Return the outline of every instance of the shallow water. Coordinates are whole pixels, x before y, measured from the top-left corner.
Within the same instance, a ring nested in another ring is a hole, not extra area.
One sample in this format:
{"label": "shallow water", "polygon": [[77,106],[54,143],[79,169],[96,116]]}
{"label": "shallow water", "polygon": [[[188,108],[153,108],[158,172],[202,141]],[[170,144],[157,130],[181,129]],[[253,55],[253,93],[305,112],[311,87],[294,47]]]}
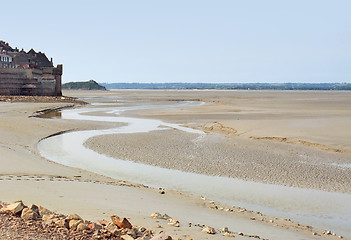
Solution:
{"label": "shallow water", "polygon": [[[310,189],[295,188],[276,185],[259,183],[224,177],[209,176],[156,167],[138,163],[116,159],[102,155],[84,147],[83,144],[88,138],[104,134],[119,134],[138,133],[167,128],[173,128],[183,131],[200,134],[204,134],[203,132],[153,119],[128,118],[119,116],[121,112],[141,109],[160,108],[160,105],[147,105],[127,107],[98,103],[93,108],[88,106],[80,109],[62,110],[61,119],[84,120],[111,122],[121,122],[129,125],[113,129],[81,131],[65,133],[42,140],[38,145],[40,153],[48,159],[69,166],[76,167],[108,176],[154,187],[161,187],[185,192],[197,195],[202,195],[214,200],[260,212],[277,217],[290,218],[303,224],[330,230],[338,234],[351,237],[351,194],[334,193]],[[185,102],[163,107],[185,107],[203,103]],[[94,111],[105,112],[110,116],[90,116],[85,114]]]}

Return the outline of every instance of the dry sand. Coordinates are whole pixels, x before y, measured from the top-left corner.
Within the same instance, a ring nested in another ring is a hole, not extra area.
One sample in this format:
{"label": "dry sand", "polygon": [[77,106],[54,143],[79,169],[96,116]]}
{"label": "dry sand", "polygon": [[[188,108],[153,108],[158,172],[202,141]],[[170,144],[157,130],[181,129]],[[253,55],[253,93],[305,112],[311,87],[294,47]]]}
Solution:
{"label": "dry sand", "polygon": [[[83,217],[91,220],[105,218],[112,214],[129,217],[132,223],[145,226],[158,231],[162,230],[175,237],[186,239],[190,237],[194,239],[228,239],[219,234],[208,235],[200,231],[199,227],[188,227],[189,222],[208,225],[218,228],[226,227],[235,232],[245,232],[246,236],[236,235],[236,239],[254,239],[250,235],[259,235],[263,238],[272,239],[336,239],[336,237],[323,235],[321,230],[311,229],[285,220],[281,220],[227,206],[230,211],[223,211],[210,208],[211,204],[208,200],[203,200],[198,196],[189,196],[168,190],[163,196],[157,190],[137,185],[131,185],[81,170],[67,167],[47,161],[39,155],[36,146],[39,140],[57,132],[71,130],[96,129],[115,127],[115,124],[54,119],[29,118],[32,113],[42,109],[65,106],[65,103],[0,103],[0,200],[10,202],[21,199],[27,202],[33,202],[66,214],[77,212]],[[225,126],[235,128],[235,132],[227,131],[222,132],[230,139],[223,147],[230,149],[231,143],[239,135],[249,142],[260,143],[264,140],[249,140],[249,136],[262,137],[272,136],[303,139],[307,141],[325,145],[334,149],[350,150],[348,143],[349,133],[343,130],[350,127],[350,101],[350,93],[324,93],[320,96],[323,107],[320,111],[314,108],[317,100],[313,100],[310,106],[304,102],[294,108],[287,104],[289,98],[285,93],[269,94],[267,103],[254,93],[254,99],[248,100],[245,92],[204,92],[187,91],[183,92],[155,91],[136,92],[130,91],[92,93],[80,92],[70,92],[71,95],[94,97],[93,100],[103,95],[110,95],[112,99],[117,97],[132,101],[144,100],[161,102],[200,99],[213,104],[207,106],[190,109],[167,109],[127,113],[133,116],[138,116],[162,119],[166,121],[187,124],[197,128],[204,128],[204,124],[210,124],[215,121],[219,121]],[[157,222],[148,216],[155,211],[168,214],[181,221],[181,228],[172,227],[161,221]],[[166,130],[158,133],[152,133],[144,138],[157,139],[159,134],[169,135]],[[349,192],[348,186],[336,188],[334,182],[330,185],[332,190]],[[184,141],[179,142],[183,145],[193,140],[191,134],[185,134]],[[318,122],[322,127],[311,130],[306,125]],[[224,137],[210,136],[207,145]],[[308,129],[296,137],[294,128]],[[300,97],[311,97],[311,94],[293,93]],[[224,166],[217,169],[224,174],[229,174]],[[194,163],[193,172],[202,169]],[[338,123],[327,128],[322,124]],[[131,144],[137,144],[131,139],[125,138]],[[286,122],[293,128],[284,128]],[[307,109],[300,111],[301,106],[307,106]],[[320,236],[312,236],[315,230]],[[280,102],[280,108],[273,103]],[[171,142],[179,140],[169,138]],[[351,163],[346,159],[342,163]],[[248,150],[244,144],[241,148]],[[140,149],[146,153],[148,149]],[[273,108],[275,113],[269,113]],[[231,157],[230,150],[227,157]],[[295,120],[294,113],[298,115]],[[277,181],[277,178],[269,181]]]}

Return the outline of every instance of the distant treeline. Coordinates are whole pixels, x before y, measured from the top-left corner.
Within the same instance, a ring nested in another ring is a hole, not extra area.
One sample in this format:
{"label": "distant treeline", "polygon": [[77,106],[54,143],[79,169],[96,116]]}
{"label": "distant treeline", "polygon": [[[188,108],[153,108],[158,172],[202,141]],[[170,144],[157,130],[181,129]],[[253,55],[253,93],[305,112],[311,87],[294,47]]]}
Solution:
{"label": "distant treeline", "polygon": [[351,83],[99,83],[108,89],[203,89],[226,90],[351,90]]}

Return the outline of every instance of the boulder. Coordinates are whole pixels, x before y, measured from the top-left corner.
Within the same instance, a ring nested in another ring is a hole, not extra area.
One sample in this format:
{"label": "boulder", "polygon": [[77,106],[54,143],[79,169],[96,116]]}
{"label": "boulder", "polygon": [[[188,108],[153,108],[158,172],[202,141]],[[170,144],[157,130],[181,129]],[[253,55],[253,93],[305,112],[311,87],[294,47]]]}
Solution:
{"label": "boulder", "polygon": [[21,216],[22,219],[27,220],[37,220],[39,217],[38,213],[34,211],[33,210],[28,208],[24,208],[22,211]]}

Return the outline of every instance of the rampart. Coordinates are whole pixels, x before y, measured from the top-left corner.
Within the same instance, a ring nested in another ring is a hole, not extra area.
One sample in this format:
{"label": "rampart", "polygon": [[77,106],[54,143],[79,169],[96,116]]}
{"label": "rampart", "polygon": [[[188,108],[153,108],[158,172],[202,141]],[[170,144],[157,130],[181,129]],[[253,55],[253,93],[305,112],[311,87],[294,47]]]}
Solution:
{"label": "rampart", "polygon": [[8,68],[0,68],[0,95],[28,95],[51,96],[62,96],[61,87],[62,65],[58,65],[57,67],[51,67],[39,69],[30,69]]}

